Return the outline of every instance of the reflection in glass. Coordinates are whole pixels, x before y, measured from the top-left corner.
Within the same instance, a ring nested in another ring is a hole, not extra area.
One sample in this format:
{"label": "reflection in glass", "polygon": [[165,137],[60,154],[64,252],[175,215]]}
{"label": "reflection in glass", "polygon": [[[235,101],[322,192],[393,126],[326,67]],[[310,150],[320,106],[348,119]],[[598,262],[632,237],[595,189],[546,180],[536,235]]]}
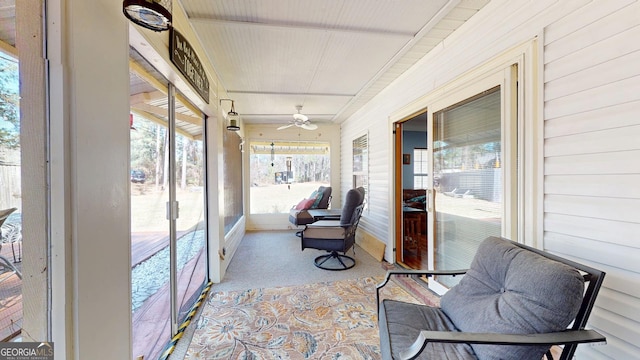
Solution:
{"label": "reflection in glass", "polygon": [[131,180],[131,255],[133,358],[142,355],[146,358],[156,358],[170,337],[170,313],[169,223],[166,217],[166,204],[169,199],[165,162],[168,157],[167,126],[134,115],[130,134]]}
{"label": "reflection in glass", "polygon": [[[203,129],[201,120],[200,125],[195,127],[190,127],[190,131],[200,136],[189,136],[185,134],[176,135],[176,177],[178,184],[176,184],[176,198],[179,204],[179,216],[176,222],[177,254],[177,282],[178,324],[182,323],[190,309],[199,296],[207,278],[206,270],[206,233],[205,228],[204,157],[204,148],[202,139]],[[198,117],[183,109],[183,116],[192,116],[195,123]]]}
{"label": "reflection in glass", "polygon": [[0,226],[0,341],[6,341],[20,335],[23,319],[22,281],[21,277],[22,265],[22,215],[21,161],[19,98],[18,60],[0,54]]}
{"label": "reflection in glass", "polygon": [[224,185],[224,230],[225,234],[229,233],[235,224],[240,220],[244,213],[243,200],[243,177],[242,166],[238,166],[242,163],[242,155],[241,148],[243,147],[242,140],[237,132],[229,131],[223,132],[223,163]]}
{"label": "reflection in glass", "polygon": [[[501,129],[500,88],[498,87],[467,101],[450,107],[434,114],[433,160],[434,164],[435,214],[435,269],[459,269],[468,268],[480,242],[489,235],[500,236],[503,218],[503,178],[501,164]],[[449,287],[460,279],[443,277],[438,280]]]}

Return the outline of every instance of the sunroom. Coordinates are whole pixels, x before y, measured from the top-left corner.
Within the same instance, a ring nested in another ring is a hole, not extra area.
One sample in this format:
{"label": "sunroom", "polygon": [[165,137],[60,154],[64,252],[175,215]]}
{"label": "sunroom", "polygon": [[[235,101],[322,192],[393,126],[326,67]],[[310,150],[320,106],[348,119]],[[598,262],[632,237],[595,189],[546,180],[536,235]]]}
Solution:
{"label": "sunroom", "polygon": [[[157,257],[171,283],[172,305],[161,311],[168,330],[148,341],[168,342],[200,290],[221,282],[246,232],[296,230],[288,220],[288,209],[319,184],[333,187],[331,207],[340,208],[347,190],[361,185],[366,188],[366,206],[358,233],[360,246],[381,250],[383,261],[396,266],[428,269],[464,266],[472,256],[478,239],[497,234],[605,270],[608,275],[588,325],[607,335],[607,346],[579,347],[578,359],[638,358],[640,280],[638,263],[640,219],[640,118],[639,3],[635,1],[436,1],[432,2],[308,1],[237,2],[171,1],[172,26],[188,44],[209,84],[205,93],[202,81],[193,83],[170,58],[177,36],[173,31],[155,32],[134,25],[122,14],[122,1],[7,1],[4,8],[12,21],[3,26],[3,57],[19,66],[19,119],[20,161],[13,157],[10,166],[19,165],[19,191],[2,192],[0,209],[17,207],[21,216],[21,340],[55,342],[56,358],[124,359],[134,356],[134,267],[166,250],[166,258]],[[133,254],[135,240],[149,240],[156,252]],[[451,284],[433,280],[423,286],[442,295]],[[190,262],[199,264],[183,287],[180,272]],[[268,194],[283,203],[262,208]],[[311,124],[295,124],[302,114]],[[148,236],[160,232],[159,242]],[[104,343],[117,344],[105,352]]]}

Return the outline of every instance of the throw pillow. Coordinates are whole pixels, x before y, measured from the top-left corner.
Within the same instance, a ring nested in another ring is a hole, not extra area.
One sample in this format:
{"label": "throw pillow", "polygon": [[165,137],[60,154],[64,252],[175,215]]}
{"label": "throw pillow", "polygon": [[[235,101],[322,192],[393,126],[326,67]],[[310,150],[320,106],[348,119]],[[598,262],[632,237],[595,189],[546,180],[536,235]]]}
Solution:
{"label": "throw pillow", "polygon": [[316,199],[303,199],[296,205],[295,209],[298,210],[305,210],[311,208],[311,207]]}
{"label": "throw pillow", "polygon": [[314,200],[313,205],[310,207],[314,209],[317,208],[323,197],[324,193],[322,192],[317,192],[315,197]]}

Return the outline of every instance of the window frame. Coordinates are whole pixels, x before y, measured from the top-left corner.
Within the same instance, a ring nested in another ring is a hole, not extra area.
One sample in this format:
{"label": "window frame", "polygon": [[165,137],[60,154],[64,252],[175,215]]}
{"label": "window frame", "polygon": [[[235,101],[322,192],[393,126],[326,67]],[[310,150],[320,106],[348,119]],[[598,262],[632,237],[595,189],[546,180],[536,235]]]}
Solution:
{"label": "window frame", "polygon": [[[424,189],[428,188],[429,175],[430,171],[429,162],[429,155],[428,148],[413,148],[413,179],[414,189]],[[416,172],[416,165],[420,163],[421,164],[426,164],[426,167],[421,166],[421,169],[425,172]],[[420,186],[416,185],[416,178],[418,177],[423,178]],[[421,160],[424,158],[425,160]],[[420,154],[420,156],[417,155]]]}
{"label": "window frame", "polygon": [[[352,140],[352,165],[353,177],[352,186],[354,189],[361,186],[365,189],[364,204],[364,210],[368,211],[369,189],[369,135],[366,131],[365,133],[357,137]],[[356,163],[360,163],[360,166],[356,167]],[[359,149],[363,149],[360,152]]]}

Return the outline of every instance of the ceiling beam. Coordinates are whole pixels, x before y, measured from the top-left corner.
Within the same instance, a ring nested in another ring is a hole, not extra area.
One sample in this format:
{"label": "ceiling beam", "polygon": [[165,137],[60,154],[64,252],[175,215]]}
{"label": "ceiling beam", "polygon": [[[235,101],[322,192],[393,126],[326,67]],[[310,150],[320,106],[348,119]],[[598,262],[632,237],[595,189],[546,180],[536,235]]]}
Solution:
{"label": "ceiling beam", "polygon": [[291,31],[300,31],[300,30],[332,33],[355,34],[378,37],[383,36],[394,37],[411,38],[415,35],[413,32],[393,31],[377,29],[350,28],[344,27],[329,27],[318,25],[299,23],[295,24],[275,23],[269,23],[246,21],[225,20],[203,17],[190,17],[189,21],[196,24],[198,23],[207,25],[236,26],[245,28],[250,27],[258,29],[273,29]]}
{"label": "ceiling beam", "polygon": [[0,51],[12,57],[17,60],[18,58],[18,52],[17,48],[9,44],[2,40],[0,40]]}
{"label": "ceiling beam", "polygon": [[[144,111],[159,116],[166,118],[168,117],[168,109],[163,108],[158,106],[151,105],[146,103],[138,103],[130,106],[132,109]],[[184,114],[175,112],[176,119],[182,121],[196,125],[202,126],[202,119]]]}
{"label": "ceiling beam", "polygon": [[142,93],[134,94],[130,96],[130,105],[132,106],[136,104],[145,103],[152,101],[155,101],[167,98],[166,94],[165,94],[160,91],[155,91],[153,92],[146,92]]}
{"label": "ceiling beam", "polygon": [[233,90],[227,90],[228,95],[229,94],[256,95],[275,95],[308,96],[323,96],[346,97],[352,97],[356,95],[354,94],[329,93],[313,93],[291,92],[284,92],[262,91],[255,91]]}
{"label": "ceiling beam", "polygon": [[[167,84],[160,81],[154,77],[142,66],[132,59],[130,59],[129,62],[130,69],[144,80],[161,92],[166,95],[168,94],[168,88]],[[175,97],[184,106],[190,110],[195,114],[200,114],[203,113],[186,98],[182,94],[177,93]]]}
{"label": "ceiling beam", "polygon": [[[168,126],[167,121],[164,119],[159,117],[154,114],[141,110],[135,109],[130,110],[137,115],[145,119],[163,126]],[[199,140],[193,135],[181,129],[176,127],[176,133],[177,133],[192,140]],[[201,139],[202,137],[201,135],[197,136]]]}
{"label": "ceiling beam", "polygon": [[307,147],[329,147],[330,144],[329,141],[325,142],[319,141],[294,141],[288,140],[290,141],[284,140],[280,141],[272,140],[274,141],[262,140],[250,140],[250,146],[271,146],[271,143],[274,143],[274,147],[281,146],[302,148]]}

